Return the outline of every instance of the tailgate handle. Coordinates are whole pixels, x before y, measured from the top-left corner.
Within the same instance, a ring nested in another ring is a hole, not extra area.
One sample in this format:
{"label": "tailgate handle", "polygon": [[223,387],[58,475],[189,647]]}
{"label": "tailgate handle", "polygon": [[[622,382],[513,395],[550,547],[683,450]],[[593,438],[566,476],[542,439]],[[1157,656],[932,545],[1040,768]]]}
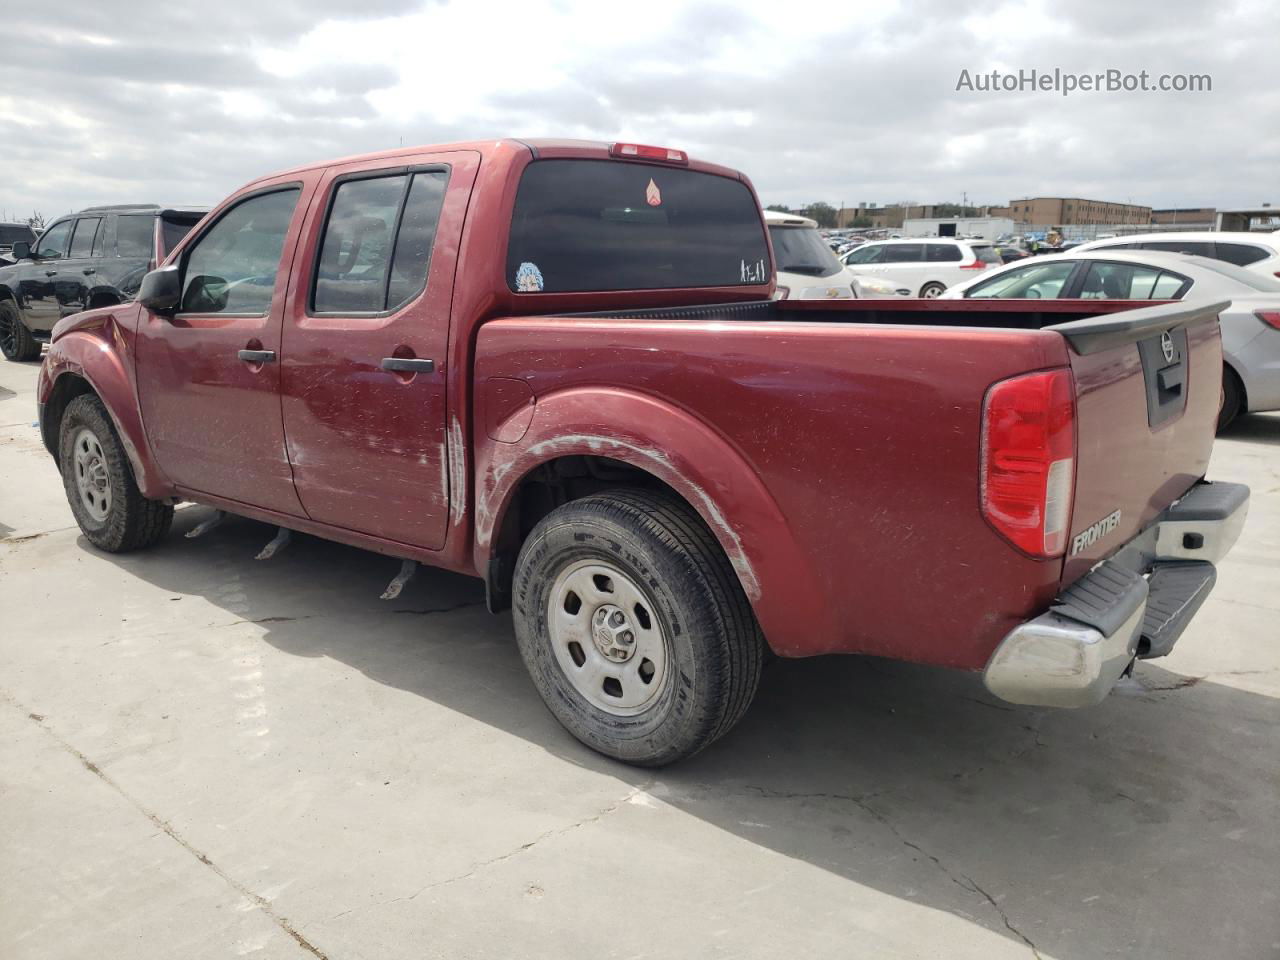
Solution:
{"label": "tailgate handle", "polygon": [[1181,393],[1185,378],[1184,367],[1180,364],[1162,369],[1158,373],[1158,382],[1162,394],[1177,395]]}

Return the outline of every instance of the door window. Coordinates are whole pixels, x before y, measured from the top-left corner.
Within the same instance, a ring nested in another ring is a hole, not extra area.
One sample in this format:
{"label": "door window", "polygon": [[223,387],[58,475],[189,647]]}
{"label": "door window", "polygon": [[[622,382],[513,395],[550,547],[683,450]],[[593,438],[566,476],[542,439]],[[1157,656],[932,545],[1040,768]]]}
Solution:
{"label": "door window", "polygon": [[154,233],[154,216],[124,215],[117,219],[117,253],[118,257],[143,258],[151,258]]}
{"label": "door window", "polygon": [[913,263],[922,261],[924,249],[924,244],[917,243],[887,244],[884,259],[884,263]]}
{"label": "door window", "polygon": [[43,260],[64,258],[67,251],[74,220],[67,220],[55,224],[45,231],[36,244],[36,257]]}
{"label": "door window", "polygon": [[882,262],[887,245],[879,245],[867,244],[857,248],[846,256],[844,261],[845,265],[856,265],[877,263]]}
{"label": "door window", "polygon": [[1239,266],[1247,266],[1271,256],[1271,252],[1263,247],[1242,243],[1216,242],[1215,246],[1217,259]]}
{"label": "door window", "polygon": [[1191,241],[1152,241],[1142,243],[1142,248],[1148,250],[1189,254],[1213,258],[1214,254],[1213,244],[1209,242]]}
{"label": "door window", "polygon": [[418,173],[414,175],[398,232],[389,285],[387,309],[396,309],[409,301],[425,288],[433,245],[448,178],[448,172],[441,170]]}
{"label": "door window", "polygon": [[[1167,284],[1157,284],[1162,272],[1157,268],[1132,264],[1105,262],[1095,262],[1090,265],[1083,282],[1080,297],[1087,299],[1141,299],[1166,298],[1168,294],[1156,293],[1157,287],[1162,291],[1169,289]],[[1185,278],[1179,277],[1179,287]],[[1166,274],[1173,277],[1178,275]]]}
{"label": "door window", "polygon": [[936,244],[932,243],[926,245],[926,259],[930,262],[958,262],[962,260],[962,255],[959,247],[954,244]]}
{"label": "door window", "polygon": [[285,238],[300,191],[295,187],[250,197],[233,207],[193,244],[186,258],[180,313],[229,313],[253,316],[266,315],[272,299]]}
{"label": "door window", "polygon": [[101,223],[101,218],[82,218],[77,221],[70,247],[70,258],[75,259],[88,258],[92,255],[95,239]]}
{"label": "door window", "polygon": [[315,313],[376,313],[398,309],[424,289],[447,177],[445,170],[341,182],[336,189],[326,225],[315,275],[312,308]]}
{"label": "door window", "polygon": [[1059,297],[1063,288],[1076,266],[1076,261],[1056,261],[1049,263],[1037,263],[1004,272],[972,287],[966,295],[970,298],[1050,299]]}

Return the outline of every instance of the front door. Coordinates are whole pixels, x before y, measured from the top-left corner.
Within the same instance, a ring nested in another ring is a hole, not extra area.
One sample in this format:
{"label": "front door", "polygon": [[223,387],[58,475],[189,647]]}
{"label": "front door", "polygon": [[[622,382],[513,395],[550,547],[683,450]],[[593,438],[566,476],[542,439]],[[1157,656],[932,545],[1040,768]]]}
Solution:
{"label": "front door", "polygon": [[288,272],[309,187],[295,181],[265,187],[231,201],[178,257],[182,289],[181,301],[171,316],[141,310],[138,334],[138,390],[147,434],[160,468],[177,486],[296,516],[302,515],[285,450],[280,405],[280,336]]}
{"label": "front door", "polygon": [[47,334],[62,316],[57,295],[56,280],[59,268],[68,251],[75,219],[67,219],[51,225],[33,246],[33,259],[21,262],[21,269],[17,283],[19,304],[26,324],[33,331]]}
{"label": "front door", "polygon": [[396,542],[435,550],[443,544],[449,515],[445,382],[451,296],[458,243],[479,156],[471,152],[451,152],[344,165],[325,172],[293,267],[296,278],[283,335],[283,414],[288,450],[299,497],[311,519]]}

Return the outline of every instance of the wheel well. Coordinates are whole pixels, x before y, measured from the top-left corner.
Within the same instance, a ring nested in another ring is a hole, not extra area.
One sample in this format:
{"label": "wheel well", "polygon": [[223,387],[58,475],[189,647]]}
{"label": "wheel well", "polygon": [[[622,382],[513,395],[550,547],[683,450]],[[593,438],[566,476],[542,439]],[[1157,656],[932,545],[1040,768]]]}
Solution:
{"label": "wheel well", "polygon": [[516,558],[523,543],[537,523],[562,504],[603,491],[620,487],[639,488],[663,491],[682,501],[686,500],[675,489],[643,469],[611,458],[588,455],[571,455],[545,462],[532,470],[522,478],[514,491],[495,536],[486,574],[488,605],[494,613],[508,608]]}
{"label": "wheel well", "polygon": [[66,373],[56,380],[42,414],[41,423],[42,439],[46,448],[57,462],[61,420],[67,407],[74,398],[87,393],[91,394],[96,393],[87,380],[74,374]]}

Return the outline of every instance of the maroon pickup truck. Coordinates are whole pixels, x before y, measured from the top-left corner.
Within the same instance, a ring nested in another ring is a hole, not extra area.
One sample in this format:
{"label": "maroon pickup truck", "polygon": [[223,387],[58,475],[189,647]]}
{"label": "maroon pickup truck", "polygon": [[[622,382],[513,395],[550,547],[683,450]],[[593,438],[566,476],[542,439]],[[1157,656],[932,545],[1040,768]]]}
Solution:
{"label": "maroon pickup truck", "polygon": [[661,147],[508,140],[404,149],[296,169],[255,181],[214,209],[144,282],[137,302],[78,314],[59,323],[39,379],[40,425],[86,539],[108,552],[144,547],[164,536],[181,499],[484,579],[491,609],[512,608],[520,650],[545,704],[573,735],[605,755],[652,766],[687,757],[729,730],[750,704],[767,649],[786,657],[856,652],[982,672],[991,693],[1017,703],[1080,707],[1100,700],[1137,658],[1165,655],[1207,594],[1246,517],[1248,488],[1204,481],[1220,399],[1219,304],[1100,301],[773,301],[773,257],[754,190],[743,175]]}

